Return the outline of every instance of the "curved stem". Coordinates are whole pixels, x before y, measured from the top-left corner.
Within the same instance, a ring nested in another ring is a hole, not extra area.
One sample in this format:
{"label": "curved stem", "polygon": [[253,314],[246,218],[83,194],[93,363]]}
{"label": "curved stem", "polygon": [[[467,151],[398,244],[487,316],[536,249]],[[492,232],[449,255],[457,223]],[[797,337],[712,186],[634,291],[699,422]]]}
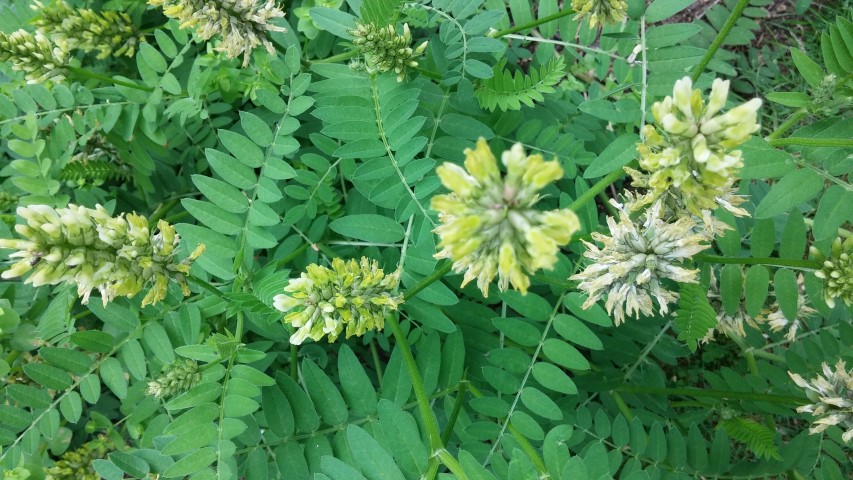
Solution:
{"label": "curved stem", "polygon": [[698,261],[709,263],[730,264],[757,265],[762,265],[782,267],[789,267],[816,270],[822,267],[821,263],[815,260],[801,259],[763,258],[741,257],[730,257],[702,254],[698,254],[692,258]]}
{"label": "curved stem", "polygon": [[458,480],[467,480],[468,478],[457,459],[452,456],[446,449],[442,448],[434,453],[439,459]]}
{"label": "curved stem", "polygon": [[751,0],[738,0],[738,2],[725,22],[710,46],[697,65],[691,74],[691,78],[693,82],[697,81],[707,65],[713,58],[716,52],[721,46],[727,36],[744,10],[749,4]]}
{"label": "curved stem", "polygon": [[808,403],[809,399],[785,395],[779,395],[756,392],[727,391],[695,388],[676,388],[654,387],[627,385],[622,385],[615,390],[627,393],[672,396],[687,396],[752,401],[782,404],[789,404],[802,405]]}
{"label": "curved stem", "polygon": [[415,296],[431,284],[440,279],[452,269],[452,262],[446,260],[446,262],[437,267],[434,272],[420,281],[412,287],[404,292],[403,297],[404,297],[404,301],[409,300]]}
{"label": "curved stem", "polygon": [[792,115],[776,129],[765,138],[769,141],[775,139],[779,137],[786,132],[795,125],[803,118],[807,115],[808,111],[804,109],[800,109]]}
{"label": "curved stem", "polygon": [[138,85],[134,83],[116,79],[105,75],[94,73],[79,67],[66,67],[68,71],[77,76],[100,80],[106,82],[148,92],[153,92],[154,89]]}
{"label": "curved stem", "polygon": [[312,60],[308,62],[312,64],[327,63],[334,63],[352,58],[359,54],[359,49],[354,49],[349,51],[329,57],[322,59]]}
{"label": "curved stem", "polygon": [[575,212],[579,211],[587,203],[592,200],[601,192],[605,190],[608,186],[626,174],[622,168],[618,168],[597,182],[567,207]]}
{"label": "curved stem", "polygon": [[816,147],[853,147],[853,139],[837,138],[814,138],[792,137],[780,138],[767,139],[770,145],[775,147],[792,145]]}
{"label": "curved stem", "polygon": [[575,13],[571,8],[558,12],[521,25],[517,25],[506,29],[494,32],[489,34],[490,37],[495,38],[525,30],[562,18],[571,14]]}

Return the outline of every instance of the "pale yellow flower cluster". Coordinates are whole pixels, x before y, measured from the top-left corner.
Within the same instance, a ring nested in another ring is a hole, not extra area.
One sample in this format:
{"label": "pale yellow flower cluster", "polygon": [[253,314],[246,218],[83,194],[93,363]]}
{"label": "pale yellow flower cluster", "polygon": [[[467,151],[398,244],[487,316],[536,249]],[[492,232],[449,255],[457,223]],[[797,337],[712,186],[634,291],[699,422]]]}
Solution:
{"label": "pale yellow flower cluster", "polygon": [[614,205],[620,208],[619,223],[612,217],[607,218],[610,236],[594,232],[593,239],[602,244],[603,248],[584,241],[587,248],[584,256],[593,261],[584,271],[569,278],[580,281],[579,288],[587,293],[588,297],[582,308],[589,308],[601,298],[606,296],[605,309],[612,315],[617,326],[623,322],[626,316],[652,315],[654,311],[653,298],[657,301],[659,314],[665,314],[669,311],[668,304],[677,300],[677,294],[669,291],[661,282],[666,279],[681,283],[696,283],[698,270],[683,268],[682,262],[709,247],[707,235],[694,233],[696,225],[691,217],[683,217],[673,222],[662,220],[663,205],[659,200],[643,213],[642,223],[632,220],[626,207],[613,201]]}
{"label": "pale yellow flower cluster", "polygon": [[713,210],[720,206],[729,208],[732,187],[742,166],[741,152],[733,149],[747,140],[758,130],[757,115],[762,100],[753,99],[722,114],[717,114],[725,107],[730,82],[716,79],[713,83],[709,100],[706,104],[699,89],[693,89],[690,77],[685,77],[675,83],[672,97],[668,96],[651,106],[656,125],[644,125],[643,130],[644,142],[638,145],[642,172],[627,169],[639,186],[650,188],[651,192],[640,204],[650,203],[667,193],[692,214],[702,216],[702,210]]}
{"label": "pale yellow flower cluster", "polygon": [[59,82],[63,80],[68,60],[68,52],[56,45],[52,44],[48,38],[39,32],[33,33],[21,29],[10,34],[0,32],[0,62],[10,62],[14,70],[24,72],[28,83]]}
{"label": "pale yellow flower cluster", "polygon": [[132,297],[147,286],[151,287],[141,305],[155,304],[166,296],[169,280],[176,281],[186,296],[190,294],[186,279],[191,264],[205,249],[201,244],[190,256],[178,263],[173,261],[180,239],[171,225],[160,219],[156,235],[151,232],[146,218],[133,214],[112,217],[100,204],[94,209],[71,205],[67,208],[55,209],[45,205],[31,205],[17,208],[17,212],[28,224],[16,226],[16,231],[26,239],[0,239],[0,247],[19,250],[9,257],[21,259],[1,275],[5,279],[18,277],[32,270],[26,281],[34,286],[53,285],[64,282],[75,284],[83,303],[87,303],[92,290],[99,289],[104,306],[118,296]]}
{"label": "pale yellow flower cluster", "polygon": [[466,149],[465,168],[449,162],[437,168],[438,176],[451,193],[433,196],[431,207],[438,212],[442,224],[435,229],[441,240],[439,246],[443,249],[434,257],[452,259],[455,272],[464,272],[463,286],[474,279],[484,296],[488,296],[489,285],[497,274],[499,290],[506,291],[510,285],[525,294],[530,284],[528,274],[540,269],[551,269],[556,264],[559,247],[568,243],[572,235],[581,227],[575,213],[568,209],[541,211],[534,208],[540,197],[538,192],[553,182],[563,177],[563,170],[557,161],[544,161],[541,155],[527,155],[521,145],[517,144],[502,154],[502,162],[507,171],[504,177],[499,170],[495,157],[484,139],[479,139],[476,149]]}
{"label": "pale yellow flower cluster", "polygon": [[223,52],[231,59],[243,55],[243,66],[248,66],[252,51],[261,44],[271,55],[276,49],[266,36],[266,31],[275,32],[285,31],[285,28],[276,26],[269,23],[273,19],[282,17],[286,14],[277,6],[274,0],[240,0],[147,0],[152,6],[162,6],[164,14],[181,22],[181,28],[195,28],[201,39],[208,40],[216,35],[222,38],[215,50]]}
{"label": "pale yellow flower cluster", "polygon": [[839,359],[836,364],[834,372],[827,363],[822,364],[822,375],[818,375],[810,381],[806,381],[801,375],[788,372],[795,384],[804,389],[807,396],[812,403],[797,408],[798,412],[810,414],[817,418],[809,430],[811,434],[821,433],[831,426],[838,426],[843,429],[842,440],[846,442],[853,440],[853,370],[847,371],[845,362]]}
{"label": "pale yellow flower cluster", "polygon": [[123,56],[132,57],[135,53],[139,43],[144,41],[144,36],[140,34],[129,16],[125,12],[109,11],[97,12],[91,9],[73,8],[63,0],[56,0],[47,6],[36,0],[32,8],[40,13],[33,22],[37,29],[65,51],[77,49],[87,52],[98,51],[97,58],[104,59],[110,56]]}
{"label": "pale yellow flower cluster", "polygon": [[410,30],[407,24],[403,24],[403,35],[398,34],[392,24],[382,27],[370,23],[366,24],[359,23],[356,28],[350,32],[354,36],[353,44],[359,47],[365,58],[366,69],[369,73],[378,72],[394,72],[399,83],[405,78],[406,68],[414,68],[418,66],[416,58],[424,52],[427,46],[427,41],[423,42],[415,48],[411,48],[412,39]]}
{"label": "pale yellow flower cluster", "polygon": [[336,257],[329,268],[315,264],[309,265],[299,278],[292,279],[284,289],[287,293],[277,295],[274,299],[275,308],[288,314],[283,319],[298,330],[290,337],[290,344],[300,345],[308,337],[317,342],[327,335],[329,342],[333,342],[344,332],[346,337],[363,335],[369,330],[381,330],[384,326],[384,318],[386,310],[395,310],[403,301],[403,296],[395,293],[399,282],[399,271],[386,275],[377,262],[362,256],[360,262],[353,259],[346,261]]}
{"label": "pale yellow flower cluster", "polygon": [[167,397],[188,391],[198,384],[201,380],[202,375],[196,362],[187,358],[186,360],[167,366],[159,376],[148,383],[147,394],[152,396],[156,399]]}
{"label": "pale yellow flower cluster", "polygon": [[587,16],[589,17],[589,25],[593,28],[607,24],[615,25],[623,21],[627,18],[627,12],[628,4],[623,0],[572,0],[571,5],[573,10],[577,13],[575,20]]}
{"label": "pale yellow flower cluster", "polygon": [[832,244],[830,252],[826,255],[816,248],[812,246],[811,251],[813,257],[822,263],[822,269],[815,271],[815,276],[824,281],[824,299],[829,308],[834,308],[837,298],[849,307],[853,305],[853,237],[849,237],[842,242],[841,238],[837,238]]}

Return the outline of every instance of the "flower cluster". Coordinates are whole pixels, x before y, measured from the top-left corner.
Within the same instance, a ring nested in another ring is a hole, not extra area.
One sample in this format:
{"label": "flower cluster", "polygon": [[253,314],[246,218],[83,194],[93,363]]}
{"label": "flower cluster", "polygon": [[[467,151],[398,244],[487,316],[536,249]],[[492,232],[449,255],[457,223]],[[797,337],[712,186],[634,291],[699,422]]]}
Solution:
{"label": "flower cluster", "polygon": [[475,279],[484,296],[488,296],[489,285],[497,274],[499,290],[506,291],[510,283],[514,288],[525,294],[530,282],[526,272],[554,268],[560,246],[567,244],[580,225],[577,216],[569,209],[542,211],[533,208],[540,198],[539,191],[551,183],[563,177],[563,170],[557,161],[544,161],[541,155],[527,155],[520,144],[516,144],[508,151],[503,152],[502,161],[508,172],[502,177],[494,156],[485,140],[480,139],[475,150],[466,149],[465,168],[448,162],[437,168],[438,176],[451,193],[433,196],[431,207],[438,212],[442,224],[435,229],[441,240],[439,245],[443,249],[434,257],[452,259],[455,272],[465,271],[463,285]]}
{"label": "flower cluster", "polygon": [[590,243],[584,242],[588,250],[583,254],[593,262],[582,272],[570,278],[581,281],[578,287],[589,295],[583,307],[587,309],[606,294],[605,306],[609,314],[613,314],[616,325],[623,323],[626,314],[637,317],[641,313],[648,315],[653,314],[652,296],[658,301],[660,315],[668,312],[667,303],[677,301],[677,294],[669,291],[661,282],[665,279],[686,283],[696,283],[698,270],[686,269],[678,264],[709,247],[707,235],[693,233],[696,225],[692,217],[683,217],[672,223],[662,220],[662,202],[656,202],[645,213],[641,224],[631,219],[627,207],[612,201],[620,210],[619,224],[611,217],[606,218],[612,237],[594,231],[593,239],[603,244],[601,249]]}
{"label": "flower cluster", "polygon": [[45,480],[98,480],[102,477],[94,470],[93,463],[96,460],[106,458],[107,454],[114,449],[111,441],[105,437],[100,437],[92,441],[86,443],[76,450],[68,450],[50,467],[44,468]]}
{"label": "flower cluster", "polygon": [[170,396],[190,390],[200,382],[202,375],[195,361],[187,359],[183,362],[178,362],[169,366],[156,378],[148,383],[148,387],[147,394],[153,396],[157,399]]}
{"label": "flower cluster", "polygon": [[68,53],[57,45],[52,44],[48,38],[39,32],[33,33],[21,29],[10,34],[0,32],[0,61],[11,63],[14,70],[24,72],[28,83],[42,83],[50,81],[58,82],[64,79],[64,69],[68,60]]}
{"label": "flower cluster", "polygon": [[853,304],[853,237],[848,237],[844,242],[838,237],[833,243],[828,257],[815,247],[811,247],[812,256],[822,263],[822,269],[815,271],[815,276],[824,280],[824,299],[829,308],[834,308],[836,299],[840,299],[843,303],[849,307]]}
{"label": "flower cluster", "polygon": [[627,10],[628,6],[626,2],[622,0],[572,0],[571,5],[573,10],[578,13],[574,19],[579,19],[585,16],[589,15],[589,25],[593,28],[600,25],[611,24],[615,25],[623,21],[627,18]]}
{"label": "flower cluster", "polygon": [[808,301],[802,285],[803,277],[799,277],[799,290],[797,294],[797,308],[792,318],[788,318],[782,310],[778,300],[772,304],[767,312],[763,312],[762,317],[755,320],[763,323],[766,322],[772,331],[777,332],[785,331],[785,339],[793,343],[798,332],[802,326],[802,321],[815,314],[816,310],[808,305]]}
{"label": "flower cluster", "polygon": [[834,372],[826,363],[821,364],[823,375],[818,375],[809,382],[799,375],[791,372],[789,374],[793,381],[800,387],[804,389],[807,396],[812,403],[797,408],[797,412],[805,412],[817,417],[809,431],[812,434],[819,433],[830,427],[836,425],[846,430],[842,435],[843,441],[850,442],[853,438],[853,370],[847,372],[844,360],[837,361]]}
{"label": "flower cluster", "polygon": [[300,345],[307,337],[317,341],[328,335],[328,342],[334,342],[343,331],[347,339],[353,335],[360,336],[373,329],[380,330],[384,327],[385,308],[395,310],[403,301],[403,296],[395,293],[399,280],[399,272],[385,274],[377,262],[362,256],[360,262],[353,259],[346,261],[336,257],[329,268],[313,264],[298,278],[290,280],[289,285],[284,288],[286,294],[279,294],[274,299],[275,308],[288,314],[283,319],[298,330],[290,337],[290,343]]}
{"label": "flower cluster", "polygon": [[40,12],[34,23],[38,30],[66,51],[77,49],[87,52],[98,51],[97,58],[104,59],[110,56],[124,56],[131,57],[135,54],[138,44],[145,39],[135,27],[129,15],[122,12],[110,11],[96,12],[92,9],[72,8],[63,0],[56,0],[48,7],[37,0],[31,8]]}
{"label": "flower cluster", "polygon": [[427,46],[426,40],[414,49],[410,47],[412,39],[410,30],[407,24],[403,24],[403,35],[398,34],[392,24],[382,27],[369,23],[360,23],[350,32],[354,38],[353,43],[360,47],[360,51],[364,54],[367,71],[371,73],[376,72],[388,72],[393,71],[396,75],[398,83],[404,79],[406,69],[417,67],[418,63],[415,59],[424,52]]}
{"label": "flower cluster", "polygon": [[689,76],[675,83],[672,97],[667,96],[662,102],[656,102],[651,108],[656,125],[644,125],[643,130],[645,142],[638,145],[642,172],[628,169],[638,185],[652,189],[644,203],[651,203],[665,193],[672,195],[690,212],[701,216],[702,210],[713,210],[731,195],[731,188],[742,165],[741,152],[733,149],[749,139],[752,133],[758,130],[757,111],[761,104],[761,99],[753,99],[718,115],[725,105],[730,82],[716,79],[713,83],[709,100],[706,104],[699,89],[694,90]]}
{"label": "flower cluster", "polygon": [[260,4],[255,0],[149,0],[149,4],[156,6],[163,6],[165,15],[181,22],[181,28],[195,27],[198,34],[203,40],[208,40],[214,36],[219,36],[223,39],[215,50],[223,52],[231,59],[243,55],[243,66],[248,65],[252,50],[262,44],[270,54],[275,53],[275,47],[266,37],[266,31],[277,32],[285,31],[285,28],[268,23],[273,19],[283,17],[285,13],[276,4],[274,0],[267,0]]}
{"label": "flower cluster", "polygon": [[1,275],[3,279],[14,278],[33,270],[26,282],[38,286],[66,282],[76,284],[83,303],[87,303],[92,290],[97,288],[105,305],[117,296],[131,297],[148,285],[152,287],[143,300],[142,305],[155,304],[165,297],[170,279],[177,281],[185,295],[189,294],[186,276],[192,263],[204,250],[201,244],[189,257],[179,263],[172,261],[180,240],[173,226],[161,220],[157,223],[158,233],[150,232],[147,218],[132,214],[113,217],[100,205],[93,209],[72,205],[67,208],[54,209],[44,204],[17,208],[18,215],[25,219],[28,224],[16,226],[16,231],[27,239],[0,239],[0,247],[19,250],[9,256],[21,259]]}

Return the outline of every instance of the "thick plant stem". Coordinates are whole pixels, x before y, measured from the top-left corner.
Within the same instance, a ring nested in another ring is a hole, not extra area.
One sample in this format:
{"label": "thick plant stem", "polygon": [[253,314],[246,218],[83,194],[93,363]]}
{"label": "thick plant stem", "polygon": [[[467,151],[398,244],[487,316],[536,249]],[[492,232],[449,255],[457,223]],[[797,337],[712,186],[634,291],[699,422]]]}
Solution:
{"label": "thick plant stem", "polygon": [[440,279],[452,269],[452,262],[446,260],[446,262],[437,267],[434,272],[420,281],[412,287],[404,292],[403,296],[405,301],[409,300],[431,284]]}
{"label": "thick plant stem", "polygon": [[568,206],[569,209],[576,212],[582,208],[587,203],[595,198],[599,193],[603,191],[611,184],[626,174],[622,168],[618,168],[600,180]]}
{"label": "thick plant stem", "polygon": [[457,459],[445,449],[441,448],[433,454],[439,459],[458,480],[467,480],[468,478]]}
{"label": "thick plant stem", "polygon": [[[397,346],[400,350],[408,373],[410,377],[420,413],[424,423],[431,451],[436,456],[453,472],[453,464],[446,457],[450,455],[445,449],[441,439],[441,434],[438,423],[429,403],[429,396],[425,389],[424,384],[406,337],[403,332],[396,318],[392,315],[386,315],[386,323],[395,337]],[[458,462],[454,458],[453,460],[458,467]],[[446,455],[440,453],[445,451]],[[463,476],[457,478],[468,478]]]}
{"label": "thick plant stem", "polygon": [[730,15],[720,30],[707,51],[703,56],[700,61],[691,74],[691,78],[693,82],[697,81],[704,70],[724,41],[744,10],[749,4],[751,0],[739,0],[735,6]]}
{"label": "thick plant stem", "polygon": [[615,389],[621,392],[639,394],[663,395],[668,396],[686,396],[738,400],[753,401],[780,404],[787,404],[800,405],[808,403],[808,399],[784,395],[777,395],[758,392],[749,392],[716,390],[693,388],[676,388],[650,387],[630,385],[624,385]]}
{"label": "thick plant stem", "polygon": [[759,265],[763,265],[781,267],[789,267],[816,270],[822,267],[821,263],[815,260],[801,259],[763,258],[741,257],[730,257],[702,254],[698,254],[692,258],[698,261],[709,263],[728,264]]}
{"label": "thick plant stem", "polygon": [[100,80],[112,84],[149,92],[153,92],[154,89],[138,85],[134,83],[116,79],[105,75],[94,73],[79,67],[66,67],[70,73],[76,76]]}
{"label": "thick plant stem", "polygon": [[786,138],[767,139],[770,145],[775,147],[793,145],[801,146],[820,147],[853,147],[853,139],[837,138],[811,138],[790,137]]}
{"label": "thick plant stem", "polygon": [[515,26],[489,34],[490,37],[495,38],[525,30],[556,20],[575,13],[572,9],[567,9],[562,11],[561,11],[524,24]]}
{"label": "thick plant stem", "polygon": [[775,130],[766,137],[768,141],[776,139],[785,133],[796,124],[805,117],[809,113],[804,109],[800,109],[792,115]]}
{"label": "thick plant stem", "polygon": [[335,63],[341,61],[350,59],[358,55],[359,51],[358,49],[355,49],[339,54],[323,59],[313,60],[309,62],[314,64],[321,63]]}

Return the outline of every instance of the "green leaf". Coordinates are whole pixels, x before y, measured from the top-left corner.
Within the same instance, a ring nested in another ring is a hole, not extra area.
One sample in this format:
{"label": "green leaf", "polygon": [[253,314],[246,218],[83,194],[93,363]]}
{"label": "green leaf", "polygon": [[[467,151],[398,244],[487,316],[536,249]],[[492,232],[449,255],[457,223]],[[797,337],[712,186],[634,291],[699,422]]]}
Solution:
{"label": "green leaf", "polygon": [[587,179],[601,177],[625,166],[638,155],[636,148],[639,141],[639,136],[633,133],[628,133],[620,136],[608,144],[608,145],[592,162],[584,172],[583,177]]}
{"label": "green leaf", "polygon": [[753,317],[758,316],[765,303],[769,288],[770,273],[767,267],[762,265],[752,265],[747,272],[745,282],[745,305],[747,313]]}
{"label": "green leaf", "polygon": [[140,56],[150,68],[158,73],[166,72],[167,64],[161,53],[154,48],[150,43],[145,42],[141,42],[138,47],[138,49]]}
{"label": "green leaf", "polygon": [[[263,166],[264,162],[264,154],[257,144],[248,138],[238,133],[228,130],[218,130],[218,136],[222,144],[242,163],[251,168],[257,168]],[[271,131],[269,136],[272,136]]]}
{"label": "green leaf", "polygon": [[560,368],[552,364],[545,362],[538,362],[533,367],[531,372],[534,379],[544,387],[554,391],[570,395],[576,394],[578,391],[576,386],[569,376]]}
{"label": "green leaf", "polygon": [[294,414],[287,398],[280,388],[276,385],[263,388],[262,401],[262,406],[265,417],[272,432],[281,437],[292,435],[295,429]]}
{"label": "green leaf", "polygon": [[379,402],[378,408],[380,424],[385,435],[393,455],[401,469],[411,477],[419,477],[420,473],[427,470],[429,453],[421,438],[415,418],[409,413],[402,410],[400,406],[384,399]]}
{"label": "green leaf", "polygon": [[743,274],[741,266],[731,264],[729,265],[724,265],[721,270],[720,283],[720,293],[721,299],[725,313],[730,316],[734,316],[741,305],[743,282]]}
{"label": "green leaf", "polygon": [[811,199],[823,189],[824,182],[820,175],[810,169],[799,169],[787,174],[776,183],[755,209],[755,218],[769,218],[787,211],[796,206]]}
{"label": "green leaf", "polygon": [[817,211],[814,218],[814,222],[812,230],[816,240],[834,239],[838,234],[838,229],[844,224],[848,222],[853,222],[853,192],[840,185],[831,185],[823,195],[820,200]]}
{"label": "green leaf", "polygon": [[7,427],[16,433],[28,427],[32,421],[32,415],[23,409],[7,405],[0,405],[0,423],[5,427]]}
{"label": "green leaf", "polygon": [[798,108],[807,106],[811,100],[807,94],[800,92],[768,92],[765,96],[769,101],[783,105]]}
{"label": "green leaf", "polygon": [[764,457],[768,459],[782,460],[775,443],[775,432],[752,419],[737,417],[720,421],[718,428],[722,428],[730,438],[738,442],[745,444],[747,448],[759,458]]}
{"label": "green leaf", "polygon": [[246,365],[236,365],[231,369],[232,377],[243,379],[257,386],[270,386],[275,384],[275,380],[259,370],[253,367]]}
{"label": "green leaf", "polygon": [[302,362],[302,374],[306,389],[320,416],[328,425],[336,425],[344,423],[348,416],[347,405],[338,389],[325,373],[313,362],[309,358]]}
{"label": "green leaf", "polygon": [[354,459],[355,459],[362,473],[371,480],[405,480],[405,477],[396,464],[392,456],[372,437],[365,431],[356,425],[350,425],[346,430],[346,438]]}
{"label": "green leaf", "polygon": [[55,390],[64,390],[70,387],[72,383],[71,378],[68,373],[55,367],[39,363],[31,363],[23,366],[24,373],[31,379],[44,387]]}
{"label": "green leaf", "polygon": [[124,374],[123,368],[118,360],[114,358],[105,358],[102,362],[99,368],[99,373],[103,382],[119,399],[123,399],[127,394],[128,384]]}
{"label": "green leaf", "polygon": [[357,214],[340,218],[333,221],[328,225],[330,229],[339,234],[359,240],[370,242],[385,243],[396,242],[402,240],[405,236],[405,232],[400,224],[389,218],[381,215],[373,214]]}
{"label": "green leaf", "polygon": [[309,14],[311,18],[321,29],[346,40],[350,40],[354,38],[349,32],[356,28],[357,18],[350,14],[339,10],[328,8],[315,7],[309,10]]}
{"label": "green leaf", "polygon": [[187,476],[199,471],[210,465],[216,460],[217,456],[215,449],[211,447],[206,447],[197,450],[178,460],[163,472],[163,478],[174,478]]}
{"label": "green leaf", "polygon": [[200,384],[188,391],[174,398],[165,405],[166,410],[180,410],[189,408],[219,399],[222,388],[219,383],[211,382]]}
{"label": "green leaf", "polygon": [[691,350],[695,352],[699,340],[703,339],[717,324],[716,313],[708,301],[707,292],[703,287],[697,284],[681,284],[680,295],[675,326],[678,332],[678,339],[686,341]]}
{"label": "green leaf", "polygon": [[248,197],[239,190],[225,182],[206,176],[196,174],[191,176],[193,182],[198,189],[209,199],[220,208],[232,213],[243,213],[248,209],[249,205]]}
{"label": "green leaf", "polygon": [[223,411],[226,416],[235,418],[247,416],[257,411],[260,405],[255,401],[242,395],[226,395],[223,401]]}
{"label": "green leaf", "polygon": [[164,364],[172,364],[175,360],[174,349],[165,330],[161,324],[153,322],[146,325],[143,335],[143,342],[159,361]]}
{"label": "green leaf", "polygon": [[274,139],[273,133],[268,124],[257,116],[251,113],[240,111],[241,125],[249,138],[259,147],[266,147],[270,145]]}
{"label": "green leaf", "polygon": [[77,392],[71,391],[60,400],[59,408],[62,414],[69,423],[77,423],[80,419],[82,415],[83,409],[81,397]]}
{"label": "green leaf", "polygon": [[790,269],[781,268],[775,272],[773,285],[775,297],[785,318],[794,319],[798,317],[799,288],[798,287],[796,274]]}
{"label": "green leaf", "polygon": [[142,459],[129,453],[115,451],[107,455],[109,459],[124,472],[132,477],[139,478],[146,477],[150,470],[149,465]]}
{"label": "green leaf", "polygon": [[549,338],[543,344],[543,353],[554,363],[568,369],[579,370],[589,370],[590,366],[588,361],[577,349],[561,340],[554,338]]}
{"label": "green leaf", "polygon": [[654,0],[646,10],[645,14],[647,23],[655,23],[665,20],[669,18],[693,4],[694,0]]}
{"label": "green leaf", "polygon": [[390,25],[395,25],[401,8],[403,4],[403,0],[364,0],[360,6],[359,13],[361,18],[364,23],[373,23],[380,27]]}
{"label": "green leaf", "polygon": [[521,402],[532,412],[549,420],[558,421],[563,419],[563,415],[561,409],[554,401],[541,391],[533,387],[525,387],[522,391],[520,397]]}
{"label": "green leaf", "polygon": [[115,344],[115,339],[110,334],[95,330],[89,330],[87,331],[81,331],[71,334],[70,339],[76,345],[86,350],[99,353],[107,353],[111,351]]}
{"label": "green leaf", "polygon": [[344,144],[336,150],[333,155],[342,159],[364,159],[385,156],[387,152],[383,143],[373,138],[368,139],[359,139],[348,142]]}
{"label": "green leaf", "polygon": [[755,221],[753,228],[752,239],[750,246],[751,252],[753,257],[769,257],[775,246],[775,225],[772,219],[760,219]]}
{"label": "green leaf", "polygon": [[807,240],[806,235],[806,228],[803,216],[799,211],[793,211],[789,215],[782,232],[779,251],[781,258],[785,258],[802,259],[805,252]]}
{"label": "green leaf", "polygon": [[555,316],[553,327],[556,331],[567,340],[575,344],[583,346],[590,349],[597,350],[603,349],[603,344],[596,334],[591,331],[586,325],[576,318],[572,316],[564,314],[559,314]]}
{"label": "green leaf", "polygon": [[299,386],[296,382],[283,372],[277,372],[275,380],[276,383],[286,396],[291,406],[293,412],[298,412],[294,417],[297,431],[304,433],[309,432],[314,432],[319,428],[320,420],[315,408],[309,396]]}
{"label": "green leaf", "polygon": [[73,374],[80,375],[87,373],[93,364],[93,360],[83,353],[78,351],[65,348],[47,347],[42,347],[39,351],[39,355],[48,363],[56,367],[58,367]]}
{"label": "green leaf", "polygon": [[799,72],[809,85],[811,88],[818,88],[823,80],[825,75],[821,67],[807,55],[795,47],[790,49],[793,62]]}
{"label": "green leaf", "polygon": [[247,189],[252,188],[256,185],[257,179],[252,168],[242,164],[233,157],[217,150],[209,148],[205,150],[206,157],[212,169],[227,182],[236,187],[242,189]]}
{"label": "green leaf", "polygon": [[370,380],[360,362],[349,346],[342,344],[338,354],[338,372],[342,393],[352,414],[359,417],[366,417],[376,413],[377,403],[377,395]]}
{"label": "green leaf", "polygon": [[602,99],[591,100],[581,103],[578,108],[583,112],[613,123],[633,123],[640,120],[641,114],[638,101],[628,98],[622,98],[614,102],[610,100]]}
{"label": "green leaf", "polygon": [[161,453],[165,455],[181,455],[203,447],[207,446],[217,438],[217,429],[213,424],[208,422],[195,425],[186,430],[177,437],[162,447]]}
{"label": "green leaf", "polygon": [[701,27],[697,24],[689,23],[674,23],[657,26],[649,29],[646,33],[646,45],[648,49],[653,49],[676,45],[692,37],[701,31]]}

